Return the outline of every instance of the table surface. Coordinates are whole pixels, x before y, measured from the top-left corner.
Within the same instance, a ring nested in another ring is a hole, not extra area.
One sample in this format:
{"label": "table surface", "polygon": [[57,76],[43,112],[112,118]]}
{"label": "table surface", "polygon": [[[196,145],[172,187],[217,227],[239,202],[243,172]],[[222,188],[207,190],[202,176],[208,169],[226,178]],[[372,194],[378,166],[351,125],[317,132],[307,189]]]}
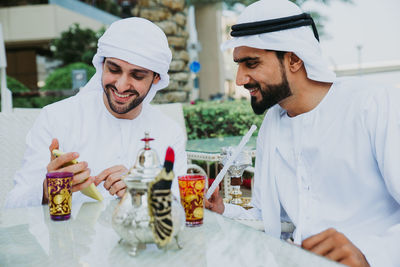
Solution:
{"label": "table surface", "polygon": [[[219,154],[222,147],[233,146],[237,146],[240,142],[243,136],[231,136],[227,137],[210,138],[204,139],[188,140],[186,147],[186,151],[191,152],[195,152],[215,154]],[[256,146],[256,136],[252,136],[246,145],[246,148],[250,150],[255,150]]]}
{"label": "table surface", "polygon": [[153,243],[139,251],[136,257],[128,256],[126,247],[118,243],[119,237],[111,226],[112,213],[118,200],[108,201],[99,202],[92,202],[81,204],[73,204],[73,210],[71,220],[60,222],[51,221],[49,217],[48,206],[43,206],[19,209],[2,210],[0,216],[0,266],[170,266],[286,266],[338,266],[337,264],[303,250],[286,242],[271,237],[264,233],[210,211],[205,211],[204,225],[194,228],[184,228],[179,237],[183,249],[159,250]]}

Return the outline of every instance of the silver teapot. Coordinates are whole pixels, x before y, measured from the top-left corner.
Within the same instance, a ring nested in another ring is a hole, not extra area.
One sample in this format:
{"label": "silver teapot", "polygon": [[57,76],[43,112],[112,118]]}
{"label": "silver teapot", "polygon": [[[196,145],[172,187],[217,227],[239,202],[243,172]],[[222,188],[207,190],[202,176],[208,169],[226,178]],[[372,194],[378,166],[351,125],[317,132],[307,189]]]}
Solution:
{"label": "silver teapot", "polygon": [[[112,228],[121,236],[120,244],[128,245],[129,255],[136,256],[139,247],[145,247],[146,244],[155,243],[160,248],[166,249],[174,247],[169,242],[175,239],[176,247],[181,248],[178,241],[178,234],[183,229],[185,222],[185,215],[182,207],[179,202],[172,194],[170,188],[165,188],[161,197],[152,194],[154,185],[163,178],[162,184],[169,183],[170,186],[174,177],[172,170],[168,172],[161,165],[156,152],[150,148],[149,142],[155,139],[149,138],[149,133],[145,133],[145,138],[141,139],[146,145],[140,150],[135,163],[124,180],[127,186],[127,190],[114,211],[112,219]],[[157,217],[157,211],[152,213],[152,208],[163,209],[158,213],[162,213],[163,217]],[[164,215],[167,214],[167,219]]]}

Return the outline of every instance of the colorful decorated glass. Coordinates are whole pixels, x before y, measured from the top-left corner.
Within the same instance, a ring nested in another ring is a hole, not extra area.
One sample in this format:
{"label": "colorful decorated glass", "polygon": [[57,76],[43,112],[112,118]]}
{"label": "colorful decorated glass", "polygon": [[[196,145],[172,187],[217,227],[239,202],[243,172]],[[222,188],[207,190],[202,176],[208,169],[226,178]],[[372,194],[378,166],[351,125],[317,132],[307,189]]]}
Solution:
{"label": "colorful decorated glass", "polygon": [[178,178],[180,193],[181,203],[184,208],[186,216],[186,226],[192,227],[193,226],[198,226],[203,224],[204,204],[205,177],[201,175],[195,174],[188,174],[183,176],[179,176]]}
{"label": "colorful decorated glass", "polygon": [[46,174],[49,199],[49,207],[50,215],[51,219],[56,221],[63,220],[68,220],[71,215],[71,204],[72,198],[71,189],[72,185],[73,173],[69,172],[52,172]]}

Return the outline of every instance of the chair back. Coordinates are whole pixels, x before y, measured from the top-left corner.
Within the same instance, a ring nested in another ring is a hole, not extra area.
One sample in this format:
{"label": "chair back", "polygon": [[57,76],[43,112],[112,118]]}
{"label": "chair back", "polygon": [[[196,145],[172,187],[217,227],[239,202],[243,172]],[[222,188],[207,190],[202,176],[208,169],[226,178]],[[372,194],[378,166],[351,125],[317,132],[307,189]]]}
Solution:
{"label": "chair back", "polygon": [[166,104],[160,104],[154,105],[152,106],[158,108],[161,112],[177,122],[182,129],[185,135],[185,140],[187,140],[187,136],[185,122],[183,110],[183,107],[181,103],[170,103]]}
{"label": "chair back", "polygon": [[40,112],[40,109],[20,109],[16,108],[11,112],[0,112],[0,146],[1,150],[0,157],[0,180],[1,184],[0,189],[0,209],[3,208],[5,198],[7,194],[13,187],[13,178],[16,172],[21,166],[23,157],[25,150],[25,139],[27,134]]}

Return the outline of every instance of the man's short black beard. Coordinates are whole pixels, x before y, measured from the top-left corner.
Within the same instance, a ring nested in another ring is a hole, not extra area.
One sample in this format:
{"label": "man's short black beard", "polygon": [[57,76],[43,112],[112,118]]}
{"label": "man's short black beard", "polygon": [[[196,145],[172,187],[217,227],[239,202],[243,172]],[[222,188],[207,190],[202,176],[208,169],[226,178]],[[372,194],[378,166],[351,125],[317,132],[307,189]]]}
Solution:
{"label": "man's short black beard", "polygon": [[[148,91],[145,96],[139,96],[139,94],[136,90],[127,90],[132,93],[133,93],[138,96],[138,97],[133,100],[129,102],[127,106],[120,106],[114,105],[114,104],[111,100],[110,91],[113,90],[114,86],[112,85],[105,85],[107,86],[103,86],[108,102],[109,105],[112,111],[118,114],[125,114],[132,110],[141,104],[147,95],[150,89],[150,87]],[[151,87],[152,83],[150,86]]]}
{"label": "man's short black beard", "polygon": [[[266,88],[261,88],[261,85],[257,82],[253,88],[258,88],[261,94],[262,98],[258,103],[255,97],[251,96],[251,105],[253,110],[255,114],[259,115],[264,113],[268,109],[281,101],[286,98],[292,95],[291,91],[284,68],[281,65],[282,81],[280,84],[272,85],[266,85]],[[246,86],[249,87],[251,86]]]}

